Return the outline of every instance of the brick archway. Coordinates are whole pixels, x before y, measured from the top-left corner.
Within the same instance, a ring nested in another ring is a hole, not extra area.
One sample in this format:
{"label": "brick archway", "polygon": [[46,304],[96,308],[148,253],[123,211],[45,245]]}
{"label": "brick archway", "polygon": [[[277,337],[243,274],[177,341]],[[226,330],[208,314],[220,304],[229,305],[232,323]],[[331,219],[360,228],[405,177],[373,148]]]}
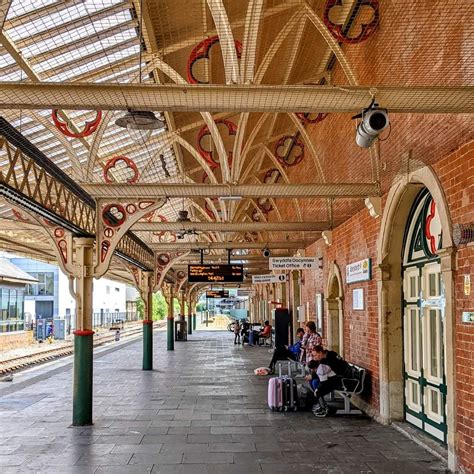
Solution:
{"label": "brick archway", "polygon": [[327,312],[327,337],[329,349],[336,351],[342,356],[344,356],[344,329],[343,306],[343,283],[339,267],[335,262],[331,262],[330,271],[328,278],[327,293],[326,301],[328,314]]}
{"label": "brick archway", "polygon": [[445,346],[446,368],[447,402],[446,406],[448,425],[448,461],[450,469],[455,469],[454,447],[456,426],[455,417],[455,360],[454,356],[455,338],[455,325],[453,305],[454,293],[453,271],[454,253],[452,241],[452,225],[447,203],[441,184],[431,167],[423,167],[401,178],[393,184],[388,194],[382,218],[377,250],[377,258],[381,276],[378,285],[380,399],[380,421],[387,423],[404,419],[403,341],[402,314],[402,285],[400,269],[405,227],[413,203],[420,190],[426,187],[436,203],[443,231],[443,246],[438,252],[441,262],[441,273],[445,291],[446,302],[445,307]]}

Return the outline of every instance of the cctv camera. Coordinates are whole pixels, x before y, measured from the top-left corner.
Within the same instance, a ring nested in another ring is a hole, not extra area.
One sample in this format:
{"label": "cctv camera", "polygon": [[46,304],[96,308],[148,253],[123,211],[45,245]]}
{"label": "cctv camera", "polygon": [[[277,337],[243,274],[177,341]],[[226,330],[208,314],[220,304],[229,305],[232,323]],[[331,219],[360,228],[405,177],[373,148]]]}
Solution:
{"label": "cctv camera", "polygon": [[380,133],[388,127],[389,123],[388,110],[379,108],[377,104],[373,104],[370,108],[363,111],[361,115],[362,119],[357,128],[356,137],[356,142],[358,146],[365,148],[369,148]]}
{"label": "cctv camera", "polygon": [[271,253],[269,249],[268,248],[264,248],[262,251],[262,256],[266,258],[269,258],[271,255]]}

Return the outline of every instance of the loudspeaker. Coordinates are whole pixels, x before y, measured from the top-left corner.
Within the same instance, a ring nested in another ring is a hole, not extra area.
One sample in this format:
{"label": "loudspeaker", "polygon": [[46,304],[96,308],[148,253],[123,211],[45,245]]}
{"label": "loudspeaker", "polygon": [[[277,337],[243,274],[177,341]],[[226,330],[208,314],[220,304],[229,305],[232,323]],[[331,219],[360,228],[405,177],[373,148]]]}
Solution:
{"label": "loudspeaker", "polygon": [[276,308],[275,311],[275,347],[279,347],[285,345],[289,345],[289,335],[291,320],[289,310],[285,308]]}

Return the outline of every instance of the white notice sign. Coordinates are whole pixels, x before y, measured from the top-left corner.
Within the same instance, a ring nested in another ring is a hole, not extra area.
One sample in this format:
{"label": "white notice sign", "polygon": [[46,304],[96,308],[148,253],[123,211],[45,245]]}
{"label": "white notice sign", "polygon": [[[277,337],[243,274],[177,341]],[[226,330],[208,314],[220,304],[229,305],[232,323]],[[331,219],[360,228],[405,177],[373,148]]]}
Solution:
{"label": "white notice sign", "polygon": [[367,281],[371,279],[371,262],[370,258],[366,258],[366,259],[356,262],[350,264],[346,266],[346,283],[351,283],[363,281]]}
{"label": "white notice sign", "polygon": [[318,268],[317,257],[271,257],[269,260],[269,270],[307,270],[314,269]]}
{"label": "white notice sign", "polygon": [[256,284],[279,283],[288,281],[287,280],[287,276],[285,274],[277,275],[272,274],[269,274],[265,275],[256,275],[252,276],[252,284]]}

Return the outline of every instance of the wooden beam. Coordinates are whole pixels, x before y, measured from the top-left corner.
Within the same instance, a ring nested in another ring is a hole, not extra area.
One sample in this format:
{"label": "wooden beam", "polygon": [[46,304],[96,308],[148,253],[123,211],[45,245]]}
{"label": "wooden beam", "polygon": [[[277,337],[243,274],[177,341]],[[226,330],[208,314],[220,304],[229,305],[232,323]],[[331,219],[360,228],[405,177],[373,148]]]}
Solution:
{"label": "wooden beam", "polygon": [[278,113],[297,112],[350,113],[359,112],[371,102],[374,93],[379,104],[391,113],[474,113],[474,86],[378,86],[351,86],[337,87],[317,85],[207,85],[173,84],[59,83],[34,83],[0,82],[0,107],[8,109],[37,109],[54,108],[76,110],[125,110],[130,108],[142,110],[172,111],[253,112],[269,112]]}

